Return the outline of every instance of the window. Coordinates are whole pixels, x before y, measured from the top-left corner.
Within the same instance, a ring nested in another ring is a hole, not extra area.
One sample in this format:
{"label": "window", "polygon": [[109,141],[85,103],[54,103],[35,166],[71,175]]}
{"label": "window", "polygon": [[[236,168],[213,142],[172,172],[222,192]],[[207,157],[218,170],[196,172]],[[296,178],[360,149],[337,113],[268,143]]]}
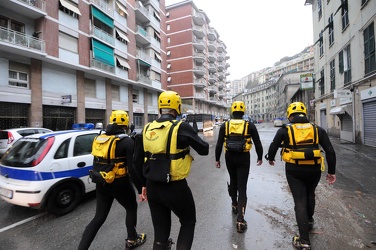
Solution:
{"label": "window", "polygon": [[376,66],[375,47],[375,42],[374,27],[374,23],[372,23],[364,30],[363,34],[364,38],[364,47],[365,67],[365,74],[368,74],[376,70]]}
{"label": "window", "polygon": [[170,24],[167,24],[167,31],[171,30],[170,29]]}
{"label": "window", "polygon": [[322,2],[323,1],[319,0],[317,2],[318,15],[318,19],[320,19],[322,16]]}
{"label": "window", "polygon": [[85,97],[89,97],[96,98],[96,87],[95,80],[85,78],[84,82],[85,90]]}
{"label": "window", "polygon": [[158,32],[154,31],[154,39],[158,41],[159,42],[161,42],[160,34]]}
{"label": "window", "polygon": [[115,101],[120,101],[120,87],[116,85],[112,85],[111,87],[112,95],[112,100]]}
{"label": "window", "polygon": [[323,31],[321,31],[319,35],[319,53],[320,57],[322,57],[324,53],[323,40]]}
{"label": "window", "polygon": [[138,90],[133,90],[132,96],[133,100],[133,103],[138,103],[138,99],[139,95],[138,94]]}
{"label": "window", "polygon": [[116,39],[123,43],[127,45],[127,44],[129,41],[129,39],[128,39],[126,34],[121,31],[117,29],[116,30]]}
{"label": "window", "polygon": [[162,60],[159,54],[155,53],[155,57],[154,58],[157,62],[161,63]]}
{"label": "window", "polygon": [[335,61],[334,58],[331,62],[330,60],[330,89],[332,92],[335,88]]}
{"label": "window", "polygon": [[75,156],[86,155],[91,154],[92,148],[92,143],[97,134],[93,133],[94,134],[89,134],[77,136],[74,145],[73,156]]}
{"label": "window", "polygon": [[28,88],[29,86],[28,78],[28,74],[24,72],[20,72],[12,70],[9,70],[9,85],[11,86],[24,88]]}
{"label": "window", "polygon": [[116,2],[116,12],[121,16],[125,18],[127,18],[128,14],[126,10],[126,7],[125,7],[121,4],[118,2]]}
{"label": "window", "polygon": [[24,24],[14,20],[8,18],[3,16],[0,16],[0,27],[1,27],[22,33],[25,33],[25,26]]}
{"label": "window", "polygon": [[78,39],[67,34],[62,32],[59,32],[59,48],[63,49],[76,53],[78,53]]}
{"label": "window", "polygon": [[171,42],[171,40],[169,36],[167,39],[167,43],[170,44]]}
{"label": "window", "polygon": [[351,81],[351,62],[350,45],[348,45],[344,50],[340,51],[339,56],[339,73],[344,74],[344,84],[352,82]]}
{"label": "window", "polygon": [[329,46],[331,46],[334,42],[334,37],[333,22],[333,14],[331,14],[328,20],[329,36]]}
{"label": "window", "polygon": [[342,25],[342,30],[344,30],[349,24],[348,9],[348,5],[347,0],[341,0],[341,9]]}
{"label": "window", "polygon": [[319,86],[320,94],[320,95],[324,95],[325,91],[325,87],[324,76],[324,70],[323,68],[320,72]]}
{"label": "window", "polygon": [[78,6],[77,4],[71,1],[67,0],[60,0],[59,3],[59,10],[77,19],[78,19],[79,15],[81,15],[80,10],[79,12]]}
{"label": "window", "polygon": [[67,158],[68,154],[68,151],[71,138],[70,138],[66,140],[65,140],[59,147],[56,152],[54,156],[54,159],[60,159]]}

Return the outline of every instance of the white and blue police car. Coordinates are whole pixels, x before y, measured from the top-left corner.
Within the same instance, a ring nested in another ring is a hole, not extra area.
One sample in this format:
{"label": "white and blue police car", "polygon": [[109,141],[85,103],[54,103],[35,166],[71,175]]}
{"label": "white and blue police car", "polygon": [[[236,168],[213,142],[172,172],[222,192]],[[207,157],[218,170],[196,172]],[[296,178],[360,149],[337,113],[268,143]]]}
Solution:
{"label": "white and blue police car", "polygon": [[95,184],[91,182],[88,175],[93,163],[93,156],[91,155],[93,139],[102,131],[94,128],[94,124],[90,123],[88,124],[74,124],[72,130],[58,131],[49,133],[32,135],[21,138],[5,153],[0,162],[0,197],[7,202],[13,204],[38,209],[42,209],[46,208],[50,213],[57,215],[64,215],[74,210],[80,201],[82,195],[91,191],[95,190]]}

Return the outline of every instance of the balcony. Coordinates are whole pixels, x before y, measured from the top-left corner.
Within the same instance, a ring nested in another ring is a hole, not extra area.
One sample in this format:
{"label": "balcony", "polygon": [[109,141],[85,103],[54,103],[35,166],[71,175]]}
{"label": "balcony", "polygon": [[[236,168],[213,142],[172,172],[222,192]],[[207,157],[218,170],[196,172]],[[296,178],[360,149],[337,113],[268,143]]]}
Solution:
{"label": "balcony", "polygon": [[201,39],[205,37],[205,31],[204,27],[200,27],[200,26],[193,25],[193,32],[195,36]]}
{"label": "balcony", "polygon": [[217,42],[215,41],[209,41],[208,44],[208,50],[211,52],[215,52],[217,48],[216,45],[217,47]]}
{"label": "balcony", "polygon": [[26,35],[22,33],[18,32],[9,29],[1,28],[0,26],[0,41],[25,48],[34,50],[40,52],[44,53],[45,51],[45,41],[43,40],[38,39],[31,36]]}
{"label": "balcony", "polygon": [[216,73],[217,71],[216,65],[213,63],[209,63],[209,73]]}
{"label": "balcony", "polygon": [[0,3],[1,9],[5,8],[13,11],[20,14],[22,16],[27,17],[33,19],[37,19],[41,17],[43,17],[47,15],[46,10],[46,5],[44,0],[12,0],[14,1],[6,0],[1,0]]}
{"label": "balcony", "polygon": [[223,63],[218,63],[218,69],[219,71],[223,71],[225,68],[225,64]]}
{"label": "balcony", "polygon": [[198,76],[203,76],[205,75],[207,70],[206,69],[204,66],[196,66],[195,68],[194,66],[194,70],[193,68],[195,74]]}
{"label": "balcony", "polygon": [[145,8],[141,2],[142,1],[137,1],[136,4],[135,15],[136,13],[136,20],[140,21],[142,23],[146,23],[150,22],[150,18],[148,10]]}
{"label": "balcony", "polygon": [[203,79],[198,79],[200,80],[195,80],[194,82],[194,86],[197,88],[205,88],[206,86],[206,81]]}
{"label": "balcony", "polygon": [[218,90],[216,86],[209,86],[209,93],[213,93],[214,94],[218,92]]}
{"label": "balcony", "polygon": [[102,62],[91,57],[93,56],[91,54],[90,63],[90,67],[93,68],[108,72],[109,73],[115,74],[115,67],[108,64]]}
{"label": "balcony", "polygon": [[224,42],[220,42],[219,44],[218,42],[217,51],[220,52],[224,52],[225,51],[225,47],[223,43]]}
{"label": "balcony", "polygon": [[138,74],[137,77],[136,81],[137,80],[139,82],[144,83],[150,85],[152,84],[152,80],[148,77],[141,74]]}
{"label": "balcony", "polygon": [[197,12],[193,15],[193,20],[194,24],[201,26],[203,26],[206,22],[205,17],[203,13],[199,12],[195,11]]}
{"label": "balcony", "polygon": [[217,83],[217,79],[216,75],[210,74],[209,75],[208,79],[209,83],[214,84],[216,81]]}
{"label": "balcony", "polygon": [[206,44],[204,40],[203,39],[199,39],[195,37],[193,40],[193,44],[194,48],[195,48],[199,51],[201,52],[205,50],[206,46]]}
{"label": "balcony", "polygon": [[208,31],[208,35],[207,36],[209,41],[216,41],[218,37],[217,34],[216,30],[214,28],[210,28]]}
{"label": "balcony", "polygon": [[208,58],[209,62],[213,63],[214,62],[215,62],[217,58],[215,53],[211,52],[209,52]]}
{"label": "balcony", "polygon": [[223,62],[224,60],[224,53],[217,53],[217,59],[219,62]]}
{"label": "balcony", "polygon": [[200,52],[195,52],[197,53],[194,53],[193,57],[195,61],[196,64],[200,64],[201,65],[205,63],[206,59],[206,58],[205,54]]}
{"label": "balcony", "polygon": [[108,15],[112,17],[113,17],[114,11],[112,6],[113,5],[106,2],[107,1],[99,0],[91,0],[91,2],[93,2],[95,6],[99,8],[102,11]]}
{"label": "balcony", "polygon": [[151,44],[151,38],[149,34],[147,34],[146,30],[141,27],[142,26],[137,25],[136,40],[139,43],[143,45],[146,45]]}
{"label": "balcony", "polygon": [[92,35],[97,38],[113,46],[115,45],[115,40],[113,36],[104,31],[93,25],[92,28]]}

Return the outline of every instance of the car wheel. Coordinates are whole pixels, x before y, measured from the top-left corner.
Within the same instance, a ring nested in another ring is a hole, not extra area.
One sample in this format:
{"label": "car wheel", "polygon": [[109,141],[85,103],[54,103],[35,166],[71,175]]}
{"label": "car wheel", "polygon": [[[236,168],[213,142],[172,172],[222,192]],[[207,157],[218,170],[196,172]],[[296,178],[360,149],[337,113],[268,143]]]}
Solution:
{"label": "car wheel", "polygon": [[63,215],[69,213],[75,209],[79,202],[81,198],[81,193],[79,188],[77,184],[71,183],[64,183],[54,188],[54,189],[48,199],[47,206],[48,211],[53,214],[58,216]]}

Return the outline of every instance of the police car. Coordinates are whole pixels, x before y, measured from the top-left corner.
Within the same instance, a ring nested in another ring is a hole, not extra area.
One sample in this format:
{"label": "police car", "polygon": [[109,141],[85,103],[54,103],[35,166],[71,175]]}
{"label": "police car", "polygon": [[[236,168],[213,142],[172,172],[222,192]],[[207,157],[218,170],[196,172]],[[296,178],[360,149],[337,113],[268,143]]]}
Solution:
{"label": "police car", "polygon": [[9,151],[8,150],[2,158],[0,164],[0,197],[7,202],[12,204],[39,209],[47,208],[50,213],[57,215],[63,215],[72,211],[78,204],[82,195],[91,191],[95,190],[95,184],[90,181],[88,174],[93,164],[93,157],[91,154],[93,140],[101,131],[94,128],[94,124],[78,124],[73,126],[73,130],[60,131],[43,134],[37,134],[24,137],[18,140]]}

